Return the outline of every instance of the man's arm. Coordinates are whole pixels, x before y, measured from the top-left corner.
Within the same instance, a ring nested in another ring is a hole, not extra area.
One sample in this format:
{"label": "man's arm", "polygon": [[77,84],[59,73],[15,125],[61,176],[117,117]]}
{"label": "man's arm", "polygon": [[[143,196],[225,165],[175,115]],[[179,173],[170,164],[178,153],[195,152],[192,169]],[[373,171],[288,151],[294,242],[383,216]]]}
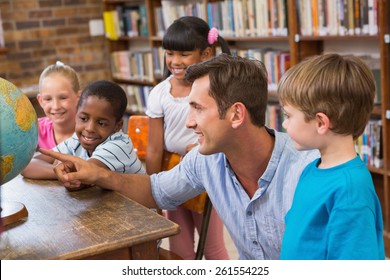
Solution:
{"label": "man's arm", "polygon": [[63,154],[49,150],[39,149],[41,153],[61,161],[63,164],[58,165],[55,169],[55,172],[59,180],[63,182],[66,187],[71,189],[73,187],[81,184],[95,184],[103,188],[113,190],[118,192],[125,196],[130,198],[147,207],[152,208],[157,208],[157,205],[152,195],[151,189],[150,178],[148,175],[140,174],[126,174],[113,172],[107,169],[102,168],[91,162],[82,159],[76,156],[68,155]]}

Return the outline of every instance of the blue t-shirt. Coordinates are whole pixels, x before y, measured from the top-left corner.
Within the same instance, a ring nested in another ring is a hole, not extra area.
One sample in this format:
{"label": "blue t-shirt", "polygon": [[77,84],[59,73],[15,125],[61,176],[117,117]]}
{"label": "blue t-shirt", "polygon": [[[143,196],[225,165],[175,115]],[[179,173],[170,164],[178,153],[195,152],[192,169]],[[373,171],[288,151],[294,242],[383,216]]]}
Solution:
{"label": "blue t-shirt", "polygon": [[380,203],[376,194],[370,173],[358,155],[357,157],[341,165],[326,169],[317,169],[320,159],[316,159],[306,167],[302,174],[296,189],[292,205],[285,218],[286,227],[282,243],[281,259],[313,259],[317,260],[330,259],[348,259],[352,260],[363,259],[384,259],[383,222]]}

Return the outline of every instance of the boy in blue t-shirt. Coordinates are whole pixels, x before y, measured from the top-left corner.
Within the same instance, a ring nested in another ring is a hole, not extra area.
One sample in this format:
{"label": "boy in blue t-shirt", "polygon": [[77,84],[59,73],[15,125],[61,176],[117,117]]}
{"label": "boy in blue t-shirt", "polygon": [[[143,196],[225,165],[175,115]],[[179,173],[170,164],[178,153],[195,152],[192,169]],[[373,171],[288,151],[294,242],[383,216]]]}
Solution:
{"label": "boy in blue t-shirt", "polygon": [[282,243],[281,259],[384,259],[383,223],[380,203],[376,195],[371,175],[364,163],[356,152],[354,142],[363,132],[368,121],[373,108],[375,92],[375,80],[371,71],[359,58],[351,56],[341,56],[334,53],[312,57],[300,63],[286,72],[279,85],[278,90],[285,117],[283,126],[295,143],[295,147],[300,150],[318,149],[322,156],[309,164],[302,173],[295,192],[292,206],[285,218],[286,227]]}

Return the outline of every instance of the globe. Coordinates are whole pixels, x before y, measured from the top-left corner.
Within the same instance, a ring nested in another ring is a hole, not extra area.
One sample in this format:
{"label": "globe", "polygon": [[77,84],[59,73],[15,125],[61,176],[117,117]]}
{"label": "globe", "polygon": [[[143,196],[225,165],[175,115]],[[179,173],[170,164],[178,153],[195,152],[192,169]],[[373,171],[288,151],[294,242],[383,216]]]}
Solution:
{"label": "globe", "polygon": [[34,108],[26,95],[23,94],[17,87],[7,80],[0,78],[0,185],[4,184],[18,175],[27,165],[33,156],[37,146],[38,136],[37,116]]}

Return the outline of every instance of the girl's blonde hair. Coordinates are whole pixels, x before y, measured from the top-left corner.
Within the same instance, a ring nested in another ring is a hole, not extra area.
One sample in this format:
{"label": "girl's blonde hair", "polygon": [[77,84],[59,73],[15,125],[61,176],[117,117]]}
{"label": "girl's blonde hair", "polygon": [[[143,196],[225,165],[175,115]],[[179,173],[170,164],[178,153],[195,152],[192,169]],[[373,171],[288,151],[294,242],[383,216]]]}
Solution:
{"label": "girl's blonde hair", "polygon": [[39,81],[39,89],[41,90],[42,83],[43,79],[53,74],[57,73],[67,78],[70,82],[72,86],[73,91],[76,93],[80,92],[81,86],[80,80],[78,76],[78,75],[75,70],[71,67],[59,61],[58,61],[54,64],[50,65],[44,69],[40,76]]}

